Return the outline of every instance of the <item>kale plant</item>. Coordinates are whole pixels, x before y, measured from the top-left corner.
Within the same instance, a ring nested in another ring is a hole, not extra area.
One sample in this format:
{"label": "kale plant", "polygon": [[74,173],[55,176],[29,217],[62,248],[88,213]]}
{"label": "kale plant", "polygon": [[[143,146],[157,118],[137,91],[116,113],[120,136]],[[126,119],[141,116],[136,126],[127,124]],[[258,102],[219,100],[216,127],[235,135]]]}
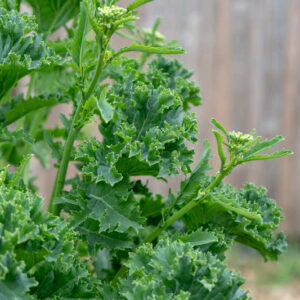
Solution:
{"label": "kale plant", "polygon": [[[276,232],[282,217],[281,211],[267,195],[266,189],[249,184],[238,190],[222,180],[239,165],[250,161],[271,159],[291,154],[289,150],[264,153],[284,139],[280,136],[264,140],[253,131],[248,134],[227,130],[213,118],[212,122],[220,161],[219,169],[213,177],[209,165],[211,149],[208,141],[204,141],[202,155],[196,167],[190,167],[194,160],[194,152],[189,145],[197,142],[197,121],[189,107],[201,105],[200,89],[191,79],[192,73],[169,55],[185,53],[174,41],[167,42],[162,34],[158,32],[159,18],[151,29],[141,29],[136,26],[137,8],[152,0],[135,0],[126,8],[117,6],[117,0],[27,0],[25,4],[31,7],[32,15],[20,12],[20,0],[0,0],[0,244],[0,300],[55,299],[179,299],[248,299],[248,292],[241,289],[244,279],[237,273],[228,269],[224,261],[226,252],[236,241],[257,250],[267,260],[276,260],[286,247],[284,235]],[[28,168],[33,155],[46,168],[54,158],[57,171],[47,212],[42,210],[43,202]],[[161,182],[179,174],[186,176],[177,193],[169,192],[168,198],[152,192],[141,178],[148,175]],[[60,114],[60,124],[48,129],[46,122],[53,106],[68,102],[74,108],[70,115]],[[25,76],[30,77],[27,94],[16,94],[18,81]],[[126,46],[116,50],[111,47],[111,39],[115,34],[124,38]],[[99,134],[92,138],[84,128],[91,123],[98,123]],[[59,28],[64,28],[67,38],[54,40],[48,38]],[[79,169],[75,177],[66,180],[66,173],[71,162]],[[139,53],[133,59],[126,56],[129,51]]]}

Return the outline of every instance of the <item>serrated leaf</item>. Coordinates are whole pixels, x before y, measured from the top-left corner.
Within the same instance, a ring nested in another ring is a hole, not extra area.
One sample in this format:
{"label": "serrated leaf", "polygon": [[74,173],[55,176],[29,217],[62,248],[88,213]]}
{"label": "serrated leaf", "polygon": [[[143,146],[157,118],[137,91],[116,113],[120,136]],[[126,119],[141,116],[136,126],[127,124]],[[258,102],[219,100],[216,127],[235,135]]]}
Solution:
{"label": "serrated leaf", "polygon": [[214,299],[227,300],[248,299],[247,292],[244,292],[239,288],[244,282],[240,275],[226,269],[226,266],[221,263],[221,261],[209,253],[204,253],[200,250],[194,248],[191,244],[178,241],[171,241],[167,239],[161,239],[154,248],[149,244],[144,245],[138,248],[135,252],[130,254],[130,257],[126,265],[129,269],[128,275],[120,282],[119,286],[120,294],[124,296],[128,299],[143,299],[150,297],[157,299]]}
{"label": "serrated leaf", "polygon": [[38,284],[34,279],[29,277],[25,272],[24,268],[25,268],[24,264],[16,261],[13,257],[11,253],[7,253],[0,256],[0,270],[2,269],[5,270],[4,274],[0,271],[0,299],[28,300],[32,300],[35,298],[29,295],[29,290]]}
{"label": "serrated leaf", "polygon": [[190,108],[190,104],[196,106],[201,104],[200,89],[198,85],[190,80],[190,79],[193,74],[191,71],[184,68],[181,62],[175,59],[168,59],[163,56],[159,55],[149,63],[149,70],[147,75],[151,80],[154,87],[156,88],[163,85],[175,91],[182,100],[184,110],[186,111]]}
{"label": "serrated leaf", "polygon": [[[12,184],[12,179],[1,183],[0,190],[0,299],[44,299],[50,297],[60,299],[67,298],[78,299],[99,297],[99,282],[95,279],[91,278],[88,269],[87,263],[82,261],[78,254],[76,246],[77,240],[77,235],[72,229],[68,221],[62,218],[54,216],[42,210],[42,199],[28,191],[20,185]],[[7,174],[7,177],[15,177],[18,175]]]}
{"label": "serrated leaf", "polygon": [[82,173],[92,175],[91,179],[95,182],[103,181],[109,184],[113,185],[120,181],[127,176],[150,175],[161,179],[167,175],[173,176],[179,174],[181,169],[186,175],[190,170],[189,166],[192,162],[193,150],[189,150],[184,141],[196,141],[195,135],[197,131],[194,115],[184,111],[181,99],[174,90],[161,86],[153,89],[152,80],[147,80],[144,75],[137,70],[138,66],[134,61],[124,59],[123,63],[109,73],[116,81],[106,95],[107,102],[114,108],[114,116],[108,123],[102,122],[100,126],[100,130],[104,138],[104,144],[90,139],[80,145],[75,159],[84,162]]}
{"label": "serrated leaf", "polygon": [[[233,236],[236,240],[255,249],[267,260],[277,260],[279,255],[283,252],[286,247],[286,243],[284,237],[281,233],[277,235],[276,231],[282,218],[281,210],[276,205],[273,200],[267,198],[266,190],[262,188],[258,188],[251,184],[247,184],[239,191],[227,184],[222,184],[214,189],[207,201],[198,205],[183,218],[186,225],[189,230],[195,230],[200,226],[220,226],[228,231],[228,234]],[[202,182],[202,189],[212,180],[208,178],[207,182]]]}
{"label": "serrated leaf", "polygon": [[39,27],[40,32],[48,32],[50,33],[56,30],[60,27],[64,25],[72,18],[77,15],[79,10],[79,6],[80,0],[27,0],[33,9],[34,15],[36,16]]}
{"label": "serrated leaf", "polygon": [[12,99],[8,102],[1,106],[0,107],[0,120],[3,126],[7,126],[11,124],[17,120],[23,117],[29,113],[44,107],[50,107],[61,103],[65,103],[67,100],[59,95],[44,95],[33,97],[27,98],[29,99],[24,99],[22,94]]}
{"label": "serrated leaf", "polygon": [[124,190],[124,193],[126,193],[126,189],[123,182],[113,188],[108,185],[102,183],[100,184],[91,186],[88,193],[90,200],[88,205],[88,209],[91,213],[90,218],[96,218],[96,220],[101,220],[101,228],[103,232],[109,229],[115,229],[116,231],[123,232],[130,228],[131,228],[137,231],[143,227],[133,219],[134,217],[124,201],[124,205],[122,199],[117,199],[122,195],[118,196],[114,196],[114,195],[118,189]]}
{"label": "serrated leaf", "polygon": [[10,131],[6,128],[0,128],[0,142],[8,142],[12,144],[16,143],[18,141],[22,140],[28,143],[32,143],[34,142],[32,138],[23,130],[20,130]]}
{"label": "serrated leaf", "polygon": [[8,11],[0,8],[0,89],[0,99],[14,86],[19,79],[35,71],[44,69],[62,64],[62,60],[57,56],[46,46],[41,37],[41,36],[36,33],[36,25],[33,17],[30,17],[25,14],[19,14],[16,10]]}
{"label": "serrated leaf", "polygon": [[244,152],[243,158],[246,159],[251,156],[253,156],[261,152],[269,149],[273,147],[285,139],[281,136],[277,136],[269,140],[267,139],[261,142],[258,141],[250,150],[245,153]]}

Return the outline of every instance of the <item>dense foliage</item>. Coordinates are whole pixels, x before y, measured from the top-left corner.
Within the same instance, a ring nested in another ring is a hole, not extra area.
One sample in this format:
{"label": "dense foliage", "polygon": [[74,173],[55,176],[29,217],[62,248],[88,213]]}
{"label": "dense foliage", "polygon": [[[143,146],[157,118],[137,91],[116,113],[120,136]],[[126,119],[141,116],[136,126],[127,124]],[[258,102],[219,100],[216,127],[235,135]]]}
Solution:
{"label": "dense foliage", "polygon": [[[289,150],[264,153],[284,139],[280,136],[264,141],[253,132],[247,134],[227,130],[213,118],[214,131],[221,167],[213,177],[209,164],[211,148],[208,141],[204,141],[202,155],[196,167],[192,170],[191,165],[194,161],[194,153],[190,145],[197,142],[197,121],[189,107],[201,105],[200,88],[191,80],[192,72],[184,68],[178,60],[163,56],[185,53],[174,41],[166,42],[162,34],[158,32],[159,18],[151,29],[138,29],[134,21],[138,19],[136,9],[151,0],[135,0],[126,8],[116,6],[117,0],[28,0],[23,3],[32,10],[32,15],[20,12],[21,0],[0,0],[0,299],[14,300],[33,299],[222,299],[248,299],[248,292],[241,289],[244,279],[237,273],[228,269],[224,261],[227,251],[235,241],[256,249],[267,260],[276,260],[286,247],[284,235],[276,232],[283,215],[274,201],[268,198],[266,189],[249,184],[237,189],[221,181],[237,166],[251,161],[275,158],[291,154]],[[48,210],[42,211],[43,200],[38,196],[38,188],[30,174],[30,161],[34,155],[46,169],[54,158],[57,171]],[[177,193],[169,192],[168,197],[153,193],[142,178],[148,176],[164,181],[179,174],[186,176]],[[70,115],[59,114],[61,123],[50,129],[46,124],[51,108],[62,103],[69,103],[74,108]],[[109,45],[113,35],[120,35],[130,45],[116,50]],[[19,79],[30,76],[27,94],[16,94]],[[88,124],[98,122],[99,134],[92,138],[84,128]],[[79,169],[75,177],[65,180],[70,161]],[[67,31],[64,39],[48,39],[60,27]],[[126,56],[127,51],[141,53],[134,59]]]}

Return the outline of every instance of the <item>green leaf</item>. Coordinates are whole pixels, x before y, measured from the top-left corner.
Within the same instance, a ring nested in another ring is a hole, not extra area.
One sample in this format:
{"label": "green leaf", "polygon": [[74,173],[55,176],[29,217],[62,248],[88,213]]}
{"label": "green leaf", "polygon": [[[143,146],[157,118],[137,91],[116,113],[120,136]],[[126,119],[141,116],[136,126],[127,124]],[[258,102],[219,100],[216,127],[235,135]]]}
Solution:
{"label": "green leaf", "polygon": [[[256,249],[266,260],[277,260],[279,255],[286,249],[286,243],[283,234],[276,234],[280,221],[283,219],[281,211],[276,205],[274,201],[268,198],[266,190],[262,188],[258,188],[251,184],[247,184],[239,191],[227,184],[222,184],[214,189],[207,201],[201,203],[186,215],[183,219],[186,225],[189,230],[195,230],[201,226],[212,226],[212,228],[221,226],[231,236],[237,241]],[[206,187],[211,182],[212,178],[207,178],[207,181],[202,182],[202,189]]]}
{"label": "green leaf", "polygon": [[103,181],[109,184],[113,185],[122,180],[125,176],[149,175],[161,178],[167,175],[173,176],[179,174],[181,169],[185,174],[190,172],[189,166],[192,162],[193,152],[185,145],[185,141],[196,141],[195,135],[197,131],[195,118],[193,114],[184,112],[182,102],[180,98],[175,91],[163,86],[153,89],[152,81],[146,79],[144,74],[137,70],[138,66],[133,60],[124,60],[115,70],[109,70],[109,76],[115,80],[114,84],[108,91],[105,99],[114,108],[114,116],[108,123],[102,122],[99,128],[104,138],[103,144],[91,138],[81,144],[76,155],[76,159],[84,164],[82,170],[83,174],[87,174],[95,182]]}
{"label": "green leaf", "polygon": [[201,104],[200,89],[198,85],[193,82],[189,80],[194,73],[184,68],[183,67],[182,63],[175,59],[168,59],[160,55],[159,55],[150,62],[147,77],[151,80],[154,87],[156,88],[163,85],[175,91],[182,100],[184,110],[186,111],[190,108],[190,104],[196,106]]}
{"label": "green leaf", "polygon": [[97,106],[101,115],[102,119],[107,123],[112,120],[114,112],[114,109],[111,104],[107,102],[106,97],[106,92],[104,88],[101,93],[99,98],[97,98]]}
{"label": "green leaf", "polygon": [[199,229],[191,233],[180,236],[180,240],[185,243],[189,243],[193,246],[200,246],[214,243],[218,242],[218,238],[215,236],[213,232],[205,231],[201,229]]}
{"label": "green leaf", "polygon": [[78,13],[79,9],[80,0],[26,0],[31,6],[33,8],[33,12],[36,17],[39,27],[40,32],[49,32],[49,33],[53,32],[59,28],[64,25]]}
{"label": "green leaf", "polygon": [[199,190],[203,182],[207,178],[206,173],[213,169],[209,166],[209,161],[211,158],[211,154],[210,156],[211,150],[210,145],[208,141],[204,139],[203,146],[203,150],[199,161],[196,167],[193,171],[189,177],[189,178],[184,181],[181,182],[180,191],[179,189],[178,196],[177,195],[178,200],[176,201],[186,201],[191,198],[195,197]]}
{"label": "green leaf", "polygon": [[138,248],[134,253],[130,253],[130,257],[126,265],[129,269],[128,275],[119,284],[119,293],[126,299],[147,299],[147,297],[155,299],[214,299],[227,300],[248,299],[247,292],[243,292],[240,288],[244,281],[239,274],[228,270],[220,260],[209,253],[204,253],[200,250],[196,249],[189,243],[184,243],[180,241],[171,241],[167,239],[161,239],[154,248],[150,244],[146,244]]}
{"label": "green leaf", "polygon": [[214,130],[213,131],[213,132],[216,138],[217,144],[218,152],[221,162],[221,169],[222,171],[224,164],[225,166],[226,160],[226,156],[223,149],[223,139],[222,135],[218,132]]}
{"label": "green leaf", "polygon": [[25,14],[19,14],[16,10],[8,11],[0,8],[0,89],[0,99],[16,84],[19,79],[31,73],[31,72],[48,68],[62,64],[62,60],[54,54],[51,51],[42,40],[41,36],[36,33],[36,25],[33,17],[30,17]]}
{"label": "green leaf", "polygon": [[30,296],[28,292],[32,288],[38,284],[35,280],[27,275],[24,270],[25,267],[23,263],[16,261],[12,254],[7,252],[6,254],[0,256],[0,298],[3,299],[26,300],[33,300],[35,297]]}
{"label": "green leaf", "polygon": [[123,249],[132,247],[132,232],[138,233],[143,227],[144,219],[141,215],[139,208],[133,196],[129,190],[129,186],[127,181],[123,181],[116,184],[113,187],[103,182],[97,184],[93,184],[74,178],[72,181],[72,188],[70,192],[65,192],[63,196],[56,201],[64,210],[72,216],[72,224],[80,233],[84,239],[88,241],[89,249],[92,253],[99,247],[106,247],[114,249]]}
{"label": "green leaf", "polygon": [[28,135],[24,130],[20,130],[10,131],[6,128],[0,128],[0,143],[3,142],[8,142],[12,144],[16,143],[16,142],[21,140],[26,142],[28,143],[32,143],[34,142],[32,138],[28,136]]}
{"label": "green leaf", "polygon": [[80,13],[79,26],[75,33],[73,45],[72,50],[72,57],[75,64],[78,68],[80,72],[81,76],[83,76],[83,58],[84,44],[86,37],[87,34],[90,28],[89,19],[87,13],[86,6],[82,3],[80,3]]}
{"label": "green leaf", "polygon": [[76,245],[78,240],[77,235],[72,229],[68,221],[62,218],[54,216],[42,210],[42,199],[26,190],[21,185],[11,184],[10,178],[17,175],[7,174],[9,187],[6,181],[0,185],[0,299],[43,299],[51,297],[59,299],[68,298],[76,299],[97,298],[100,292],[100,286],[98,281],[90,276],[87,263],[82,260],[77,251]]}
{"label": "green leaf", "polygon": [[129,52],[139,52],[151,54],[184,54],[185,52],[186,51],[182,48],[178,47],[169,47],[165,46],[159,47],[154,47],[142,45],[139,45],[135,43],[131,44],[133,45],[127,46],[122,48],[113,55],[113,57],[116,57],[124,53]]}
{"label": "green leaf", "polygon": [[29,113],[44,107],[50,107],[58,104],[67,102],[67,100],[59,95],[43,95],[27,98],[29,99],[24,99],[22,93],[14,98],[10,101],[0,106],[0,120],[3,126],[8,126]]}
{"label": "green leaf", "polygon": [[262,142],[258,141],[247,151],[243,154],[243,158],[242,162],[244,162],[256,160],[264,160],[269,159],[276,158],[288,155],[292,155],[293,153],[292,151],[283,149],[284,150],[274,152],[270,154],[257,155],[260,153],[273,147],[285,139],[281,136],[277,136],[269,140],[267,139],[263,141]]}
{"label": "green leaf", "polygon": [[130,4],[127,8],[128,11],[133,10],[149,2],[151,2],[154,0],[136,0]]}
{"label": "green leaf", "polygon": [[213,118],[212,117],[211,122],[211,123],[217,128],[224,133],[224,134],[228,139],[228,133],[224,127],[218,122]]}

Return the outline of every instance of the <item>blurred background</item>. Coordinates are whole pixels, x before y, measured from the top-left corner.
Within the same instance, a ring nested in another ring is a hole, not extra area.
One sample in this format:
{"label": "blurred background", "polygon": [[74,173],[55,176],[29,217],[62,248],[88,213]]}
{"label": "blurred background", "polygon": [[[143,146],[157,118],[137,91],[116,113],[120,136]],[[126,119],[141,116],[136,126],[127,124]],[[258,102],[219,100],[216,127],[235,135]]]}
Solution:
{"label": "blurred background", "polygon": [[[195,146],[196,160],[201,152],[203,138],[208,138],[213,144],[214,138],[211,132],[210,118],[214,117],[228,129],[245,132],[249,132],[255,127],[258,135],[268,138],[282,134],[286,139],[283,146],[294,151],[294,156],[270,161],[254,162],[236,169],[227,181],[238,187],[249,181],[268,188],[270,198],[274,198],[282,209],[286,218],[282,226],[290,241],[289,251],[282,259],[280,265],[272,264],[261,265],[262,259],[253,252],[236,246],[230,256],[228,262],[231,266],[241,271],[248,280],[247,287],[251,288],[253,296],[257,299],[300,299],[300,258],[299,254],[300,226],[300,100],[300,0],[156,0],[142,8],[140,14],[140,26],[151,27],[158,16],[163,19],[159,31],[165,35],[167,40],[177,39],[180,45],[187,50],[187,54],[178,57],[186,66],[194,71],[193,80],[200,85],[203,101],[203,105],[194,110],[198,119],[200,142]],[[150,181],[151,188],[159,193],[166,194],[169,188],[176,189],[181,178],[172,178],[168,184]],[[50,178],[54,178],[55,171],[50,169],[40,181],[42,188],[41,193],[47,198],[52,186]],[[57,108],[51,123],[58,121],[56,112],[66,108]],[[216,167],[219,163],[214,145],[215,158],[212,164]],[[40,165],[33,167],[36,173],[40,172]],[[115,41],[115,45],[121,46],[122,41]],[[120,1],[124,4],[129,1]]]}

